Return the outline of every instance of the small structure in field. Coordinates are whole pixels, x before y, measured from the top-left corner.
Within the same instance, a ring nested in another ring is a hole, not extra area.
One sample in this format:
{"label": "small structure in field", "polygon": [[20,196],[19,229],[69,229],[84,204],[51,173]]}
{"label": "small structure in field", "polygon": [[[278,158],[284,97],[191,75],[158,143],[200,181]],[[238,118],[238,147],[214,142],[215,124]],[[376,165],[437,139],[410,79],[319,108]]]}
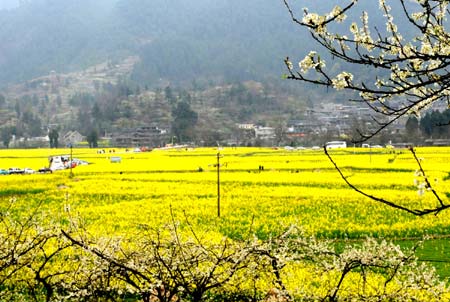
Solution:
{"label": "small structure in field", "polygon": [[110,160],[111,163],[121,163],[122,158],[118,156],[113,156],[115,157],[111,157]]}

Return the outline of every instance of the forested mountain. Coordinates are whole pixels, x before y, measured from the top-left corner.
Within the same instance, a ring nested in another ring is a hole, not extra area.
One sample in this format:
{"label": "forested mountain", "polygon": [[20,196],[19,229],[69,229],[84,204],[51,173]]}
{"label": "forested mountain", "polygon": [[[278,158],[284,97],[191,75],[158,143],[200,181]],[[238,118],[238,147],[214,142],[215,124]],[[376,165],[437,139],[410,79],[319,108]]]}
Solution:
{"label": "forested mountain", "polygon": [[135,5],[129,6],[130,10],[123,14],[125,27],[140,30],[132,27],[136,15],[140,15],[139,23],[146,24],[145,31],[140,34],[146,36],[145,43],[139,49],[142,61],[133,74],[134,78],[155,79],[159,77],[182,80],[203,79],[224,79],[230,81],[238,81],[259,78],[275,77],[279,78],[283,70],[282,61],[286,53],[296,51],[296,46],[292,42],[297,36],[298,32],[287,16],[281,1],[261,1],[253,0],[247,1],[231,0],[226,2],[209,0],[196,1],[195,7],[191,7],[191,1],[184,0],[176,1],[180,5],[176,8],[165,5],[157,5],[159,9],[156,13],[154,8],[147,7],[147,11],[133,12],[137,7],[145,7],[143,0],[134,0]]}
{"label": "forested mountain", "polygon": [[[13,82],[22,81],[47,74],[51,71],[62,72],[77,70],[98,63],[137,54],[141,58],[132,75],[133,80],[151,85],[160,79],[190,83],[194,80],[218,80],[235,81],[266,78],[279,78],[283,70],[283,58],[288,55],[301,57],[306,50],[311,48],[311,40],[306,32],[299,29],[290,19],[282,0],[229,0],[225,1],[205,0],[190,1],[186,0],[95,0],[33,0],[21,1],[3,0],[1,8],[17,8],[0,11],[0,86]],[[321,10],[332,8],[335,1],[327,1],[327,5],[316,1],[306,0],[297,5],[296,10],[301,17],[303,6]],[[354,18],[359,18],[361,9],[377,11],[378,1],[364,0],[354,12]],[[371,19],[379,26],[385,23],[380,13],[371,15]]]}
{"label": "forested mountain", "polygon": [[191,81],[195,78],[225,78],[229,80],[236,80],[271,74],[278,78],[282,71],[282,60],[285,54],[293,51],[298,47],[293,42],[298,33],[289,19],[281,1],[244,1],[232,0],[224,2],[209,0],[190,1],[184,0],[167,1],[163,0],[148,1],[140,0],[68,0],[64,1],[48,0],[32,0],[13,10],[3,11],[0,15],[0,71],[0,84],[26,80],[41,75],[47,74],[52,70],[63,72],[75,70],[100,62],[133,54],[141,56],[142,60],[133,74],[134,79],[147,82],[162,78],[173,80]]}
{"label": "forested mountain", "polygon": [[[294,62],[301,59],[309,50],[317,48],[308,33],[293,23],[282,0],[195,0],[28,0],[2,1],[0,8],[0,123],[11,125],[17,135],[31,136],[46,132],[45,125],[55,124],[64,129],[78,129],[85,135],[94,128],[103,132],[150,123],[173,125],[171,113],[176,112],[177,104],[187,100],[198,114],[202,130],[231,127],[236,122],[265,122],[296,117],[299,110],[316,99],[336,100],[335,94],[282,80],[281,76],[286,71],[282,60],[288,55]],[[324,2],[306,0],[294,2],[296,15],[301,18],[304,6],[324,11],[332,9],[338,0]],[[360,0],[348,19],[360,20],[361,10],[378,12],[378,1]],[[370,18],[382,32],[385,21],[380,13],[372,13]],[[176,89],[176,97],[172,99],[161,92],[169,86]],[[327,66],[336,70],[342,68],[337,61],[329,60]],[[366,75],[364,70],[349,70],[363,79]],[[33,129],[40,124],[42,129]]]}

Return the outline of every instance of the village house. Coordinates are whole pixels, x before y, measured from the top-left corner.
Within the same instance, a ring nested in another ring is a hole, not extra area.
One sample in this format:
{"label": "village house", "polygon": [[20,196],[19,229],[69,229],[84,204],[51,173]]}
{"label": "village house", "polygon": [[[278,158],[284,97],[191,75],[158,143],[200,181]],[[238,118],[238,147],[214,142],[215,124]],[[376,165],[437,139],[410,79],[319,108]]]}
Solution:
{"label": "village house", "polygon": [[71,145],[76,145],[83,141],[84,139],[84,137],[77,131],[67,131],[62,137],[62,143],[66,145],[73,144]]}
{"label": "village house", "polygon": [[166,130],[158,128],[157,126],[142,126],[135,128],[122,130],[118,132],[111,134],[112,138],[111,142],[113,146],[120,147],[144,147],[142,146],[153,147],[164,146],[169,140],[169,135]]}
{"label": "village house", "polygon": [[255,129],[255,136],[257,139],[266,140],[271,140],[275,138],[275,128],[271,127],[256,126]]}

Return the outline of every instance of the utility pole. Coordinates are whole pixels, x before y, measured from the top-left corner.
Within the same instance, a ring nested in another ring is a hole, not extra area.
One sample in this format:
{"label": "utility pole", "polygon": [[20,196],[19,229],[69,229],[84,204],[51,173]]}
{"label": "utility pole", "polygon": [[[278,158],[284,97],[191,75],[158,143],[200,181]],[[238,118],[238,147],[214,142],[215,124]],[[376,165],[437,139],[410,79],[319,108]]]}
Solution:
{"label": "utility pole", "polygon": [[220,219],[220,150],[218,150],[217,157],[217,206],[218,216]]}
{"label": "utility pole", "polygon": [[70,144],[70,178],[73,178],[73,173],[72,169],[73,165],[73,146],[71,142]]}

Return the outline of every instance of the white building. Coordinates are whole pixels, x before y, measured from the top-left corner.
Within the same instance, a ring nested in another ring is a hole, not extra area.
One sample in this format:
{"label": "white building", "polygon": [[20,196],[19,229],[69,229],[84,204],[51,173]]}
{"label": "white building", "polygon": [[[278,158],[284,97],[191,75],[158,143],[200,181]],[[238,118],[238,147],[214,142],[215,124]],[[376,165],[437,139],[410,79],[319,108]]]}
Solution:
{"label": "white building", "polygon": [[253,130],[255,127],[255,125],[250,123],[245,123],[243,124],[237,124],[238,128],[240,129],[249,130]]}
{"label": "white building", "polygon": [[275,137],[275,128],[271,127],[267,127],[257,126],[253,129],[255,129],[255,136],[257,139],[266,140],[274,139]]}

